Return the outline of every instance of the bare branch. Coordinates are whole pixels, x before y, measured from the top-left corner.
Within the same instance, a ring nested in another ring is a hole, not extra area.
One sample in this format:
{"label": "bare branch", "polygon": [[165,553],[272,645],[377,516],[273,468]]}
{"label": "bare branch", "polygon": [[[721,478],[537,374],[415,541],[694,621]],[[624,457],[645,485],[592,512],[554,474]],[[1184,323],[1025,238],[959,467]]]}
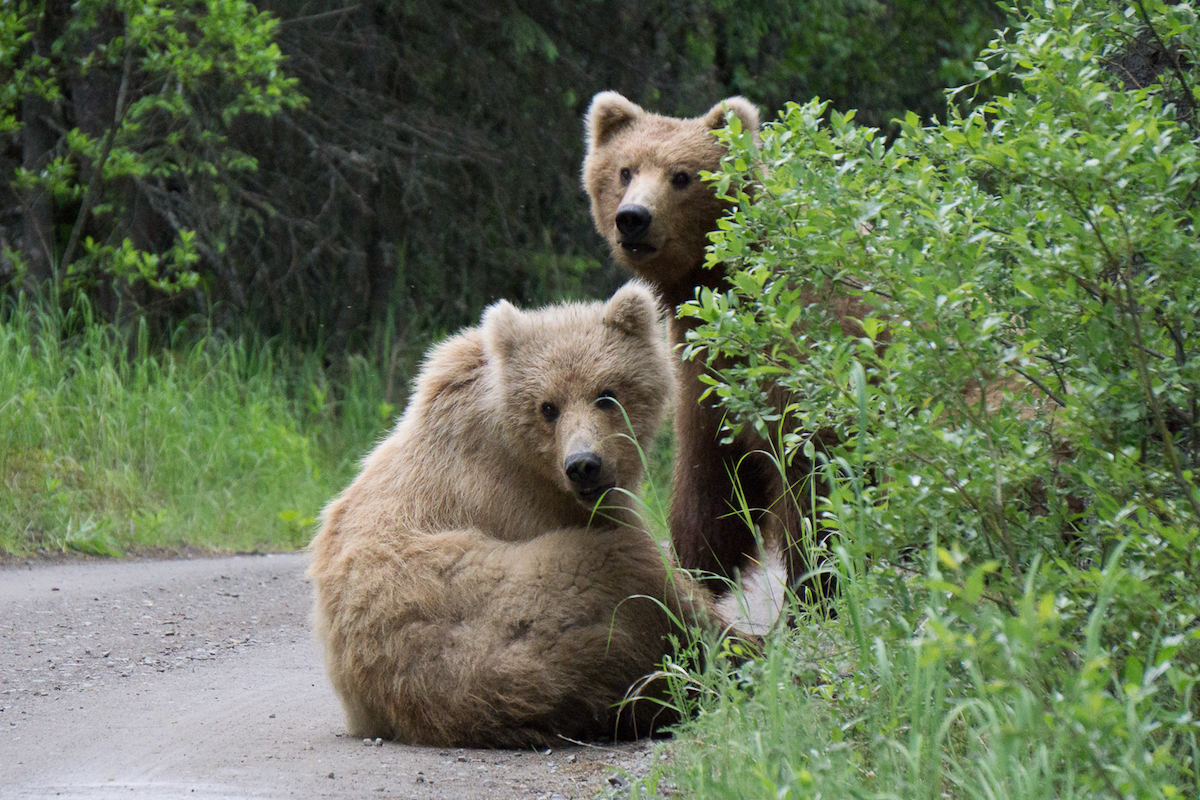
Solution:
{"label": "bare branch", "polygon": [[133,49],[127,41],[125,45],[125,51],[122,77],[115,108],[113,124],[107,132],[101,156],[95,166],[69,239],[59,263],[60,270],[70,264],[84,226],[97,199],[103,183],[103,171],[111,152],[116,135],[122,124],[127,110],[126,97],[133,66]]}

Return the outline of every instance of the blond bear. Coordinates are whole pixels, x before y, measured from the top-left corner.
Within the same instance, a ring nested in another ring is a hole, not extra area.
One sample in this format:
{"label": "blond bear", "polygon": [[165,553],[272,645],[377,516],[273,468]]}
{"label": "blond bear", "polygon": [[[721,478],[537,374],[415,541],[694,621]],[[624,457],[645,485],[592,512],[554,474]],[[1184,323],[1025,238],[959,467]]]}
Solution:
{"label": "blond bear", "polygon": [[656,301],[650,290],[637,282],[626,285],[606,303],[568,304],[524,312],[501,300],[486,311],[480,324],[447,340],[429,352],[406,410],[393,432],[365,458],[360,476],[324,511],[322,528],[310,546],[317,637],[323,645],[329,677],[343,705],[350,734],[428,746],[542,747],[560,736],[582,739],[643,737],[678,716],[643,684],[689,627],[720,627],[706,594],[671,566],[639,521],[637,491],[643,476],[643,452],[649,447],[673,394],[672,365]]}

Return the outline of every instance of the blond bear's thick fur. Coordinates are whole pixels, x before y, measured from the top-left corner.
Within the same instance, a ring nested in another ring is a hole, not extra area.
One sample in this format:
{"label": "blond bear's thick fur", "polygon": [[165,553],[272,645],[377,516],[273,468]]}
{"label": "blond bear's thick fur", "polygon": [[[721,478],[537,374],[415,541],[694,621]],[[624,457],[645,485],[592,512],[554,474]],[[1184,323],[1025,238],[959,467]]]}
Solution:
{"label": "blond bear's thick fur", "polygon": [[556,742],[556,735],[593,739],[644,735],[677,717],[652,698],[621,705],[623,698],[671,652],[672,617],[688,625],[718,625],[705,594],[681,574],[674,574],[633,513],[643,468],[638,448],[650,445],[673,393],[672,366],[655,299],[649,289],[637,283],[626,285],[608,303],[568,304],[525,313],[502,301],[487,310],[480,325],[446,340],[428,355],[408,407],[393,432],[366,457],[361,474],[324,512],[323,527],[310,546],[317,636],[324,646],[329,677],[342,701],[351,735],[439,746],[530,746]]}

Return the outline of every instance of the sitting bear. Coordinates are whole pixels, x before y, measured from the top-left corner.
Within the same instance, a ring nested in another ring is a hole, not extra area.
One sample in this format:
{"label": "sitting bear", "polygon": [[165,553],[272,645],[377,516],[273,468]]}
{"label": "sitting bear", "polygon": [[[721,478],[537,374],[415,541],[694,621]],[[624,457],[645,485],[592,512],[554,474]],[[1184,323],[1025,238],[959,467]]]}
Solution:
{"label": "sitting bear", "polygon": [[428,354],[405,412],[392,433],[366,457],[358,478],[324,510],[322,527],[310,546],[316,633],[324,648],[329,677],[344,706],[351,735],[438,746],[543,747],[560,735],[577,739],[641,737],[679,717],[652,692],[628,703],[689,628],[722,629],[706,592],[673,568],[639,521],[637,493],[643,474],[642,452],[652,441],[673,393],[673,367],[655,298],[648,288],[635,282],[622,287],[607,303],[567,304],[524,313],[503,300],[487,309],[480,324],[444,341]]}

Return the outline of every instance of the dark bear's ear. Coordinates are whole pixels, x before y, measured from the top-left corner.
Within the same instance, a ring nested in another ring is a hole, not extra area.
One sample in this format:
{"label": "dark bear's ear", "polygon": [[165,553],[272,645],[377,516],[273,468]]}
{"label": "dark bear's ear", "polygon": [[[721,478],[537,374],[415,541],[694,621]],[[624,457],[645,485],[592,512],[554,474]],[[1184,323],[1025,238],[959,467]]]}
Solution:
{"label": "dark bear's ear", "polygon": [[619,131],[647,112],[615,91],[603,91],[594,96],[585,117],[587,148],[589,152],[601,145]]}
{"label": "dark bear's ear", "polygon": [[715,105],[707,112],[703,119],[708,128],[715,130],[726,126],[726,111],[733,111],[740,120],[744,129],[757,132],[760,126],[759,112],[756,106],[741,96],[735,96],[726,99]]}
{"label": "dark bear's ear", "polygon": [[480,327],[483,333],[485,353],[498,359],[501,363],[511,360],[517,349],[521,336],[520,325],[523,313],[506,300],[500,300],[487,308],[483,314]]}
{"label": "dark bear's ear", "polygon": [[631,281],[618,290],[605,306],[604,323],[630,336],[645,339],[651,339],[660,335],[659,325],[660,309],[654,294],[648,286],[638,281]]}

